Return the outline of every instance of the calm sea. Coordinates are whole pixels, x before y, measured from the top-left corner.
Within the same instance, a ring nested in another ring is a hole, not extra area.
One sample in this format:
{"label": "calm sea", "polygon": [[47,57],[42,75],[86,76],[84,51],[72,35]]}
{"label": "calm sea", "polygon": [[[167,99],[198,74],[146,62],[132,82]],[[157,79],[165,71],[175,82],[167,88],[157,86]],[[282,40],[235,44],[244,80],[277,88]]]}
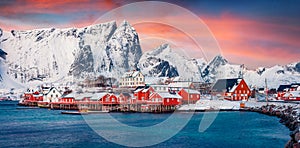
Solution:
{"label": "calm sea", "polygon": [[[17,109],[16,103],[4,102],[0,102],[0,147],[103,147],[122,147],[121,145],[115,144],[106,140],[100,136],[87,124],[82,116],[78,115],[62,115],[60,110],[36,109],[29,109],[23,110]],[[251,112],[220,112],[210,127],[203,133],[198,132],[199,125],[204,113],[195,113],[186,126],[178,133],[170,139],[164,142],[150,147],[172,147],[176,148],[183,147],[258,147],[284,147],[285,143],[289,140],[289,131],[284,125],[280,124],[278,118]],[[130,114],[116,113],[110,113],[114,118],[124,123],[132,126],[143,127],[157,124],[163,121],[171,115],[169,114],[146,114],[134,113]],[[110,131],[117,132],[117,126]],[[97,115],[100,119],[102,115]]]}

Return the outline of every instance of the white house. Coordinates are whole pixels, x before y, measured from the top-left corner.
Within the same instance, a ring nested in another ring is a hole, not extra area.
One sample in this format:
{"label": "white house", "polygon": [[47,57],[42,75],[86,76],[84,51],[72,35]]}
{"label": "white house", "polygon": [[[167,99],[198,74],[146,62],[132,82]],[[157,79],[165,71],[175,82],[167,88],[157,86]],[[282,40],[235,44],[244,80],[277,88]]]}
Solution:
{"label": "white house", "polygon": [[59,90],[55,87],[51,87],[49,91],[48,92],[44,94],[43,101],[44,102],[59,102],[59,99],[62,95]]}
{"label": "white house", "polygon": [[145,78],[143,74],[139,71],[132,71],[128,72],[124,73],[125,74],[121,77],[120,82],[120,87],[131,88],[135,88],[139,86],[145,86]]}

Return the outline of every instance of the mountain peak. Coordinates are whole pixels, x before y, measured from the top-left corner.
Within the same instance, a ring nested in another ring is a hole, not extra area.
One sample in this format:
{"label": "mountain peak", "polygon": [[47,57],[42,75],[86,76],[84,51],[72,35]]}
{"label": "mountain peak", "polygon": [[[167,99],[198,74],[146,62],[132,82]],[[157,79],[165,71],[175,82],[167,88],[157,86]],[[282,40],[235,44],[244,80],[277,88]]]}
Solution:
{"label": "mountain peak", "polygon": [[3,34],[3,31],[0,27],[0,38]]}
{"label": "mountain peak", "polygon": [[131,26],[127,20],[123,20],[120,25],[121,26],[127,26],[127,25]]}
{"label": "mountain peak", "polygon": [[151,54],[155,56],[164,52],[167,53],[172,52],[170,45],[167,43],[165,43],[161,45],[156,48],[152,51],[151,50]]}
{"label": "mountain peak", "polygon": [[215,57],[214,58],[210,63],[211,64],[218,65],[222,64],[220,65],[224,65],[228,63],[228,62],[222,55],[218,55]]}

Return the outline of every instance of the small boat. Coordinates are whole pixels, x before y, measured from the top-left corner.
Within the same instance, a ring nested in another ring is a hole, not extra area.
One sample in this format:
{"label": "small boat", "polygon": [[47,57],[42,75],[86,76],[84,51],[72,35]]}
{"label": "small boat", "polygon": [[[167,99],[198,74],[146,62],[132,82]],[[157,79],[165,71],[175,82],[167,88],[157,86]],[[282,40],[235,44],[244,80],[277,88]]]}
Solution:
{"label": "small boat", "polygon": [[47,103],[49,102],[38,102],[38,107],[43,108],[49,108],[51,106]]}
{"label": "small boat", "polygon": [[109,111],[107,110],[105,111],[87,111],[88,114],[96,114],[109,113]]}
{"label": "small boat", "polygon": [[87,112],[73,111],[62,111],[61,114],[65,114],[78,115],[85,115],[89,113]]}

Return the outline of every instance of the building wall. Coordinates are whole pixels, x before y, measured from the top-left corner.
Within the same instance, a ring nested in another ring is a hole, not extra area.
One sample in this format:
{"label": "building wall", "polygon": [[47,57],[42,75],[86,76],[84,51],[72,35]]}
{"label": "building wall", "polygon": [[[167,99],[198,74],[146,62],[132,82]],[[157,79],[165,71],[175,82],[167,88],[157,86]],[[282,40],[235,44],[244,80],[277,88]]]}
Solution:
{"label": "building wall", "polygon": [[133,87],[144,86],[145,84],[145,79],[142,73],[140,71],[139,74],[135,77],[125,77],[120,79],[120,87]]}
{"label": "building wall", "polygon": [[200,101],[200,94],[188,94],[188,92],[187,92],[183,89],[178,92],[178,93],[182,98],[182,104],[186,104],[190,103],[191,104],[195,104],[199,99]]}
{"label": "building wall", "polygon": [[70,103],[76,102],[74,101],[75,99],[71,97],[70,98],[68,97],[66,98],[62,98],[58,101],[61,102],[68,103],[72,102]]}
{"label": "building wall", "polygon": [[181,104],[181,103],[180,99],[176,98],[164,98],[163,101],[163,105],[170,106],[175,106]]}
{"label": "building wall", "polygon": [[249,98],[251,93],[250,89],[244,80],[241,80],[241,81],[232,94],[231,92],[231,100],[235,101],[239,101],[244,100],[248,101]]}

